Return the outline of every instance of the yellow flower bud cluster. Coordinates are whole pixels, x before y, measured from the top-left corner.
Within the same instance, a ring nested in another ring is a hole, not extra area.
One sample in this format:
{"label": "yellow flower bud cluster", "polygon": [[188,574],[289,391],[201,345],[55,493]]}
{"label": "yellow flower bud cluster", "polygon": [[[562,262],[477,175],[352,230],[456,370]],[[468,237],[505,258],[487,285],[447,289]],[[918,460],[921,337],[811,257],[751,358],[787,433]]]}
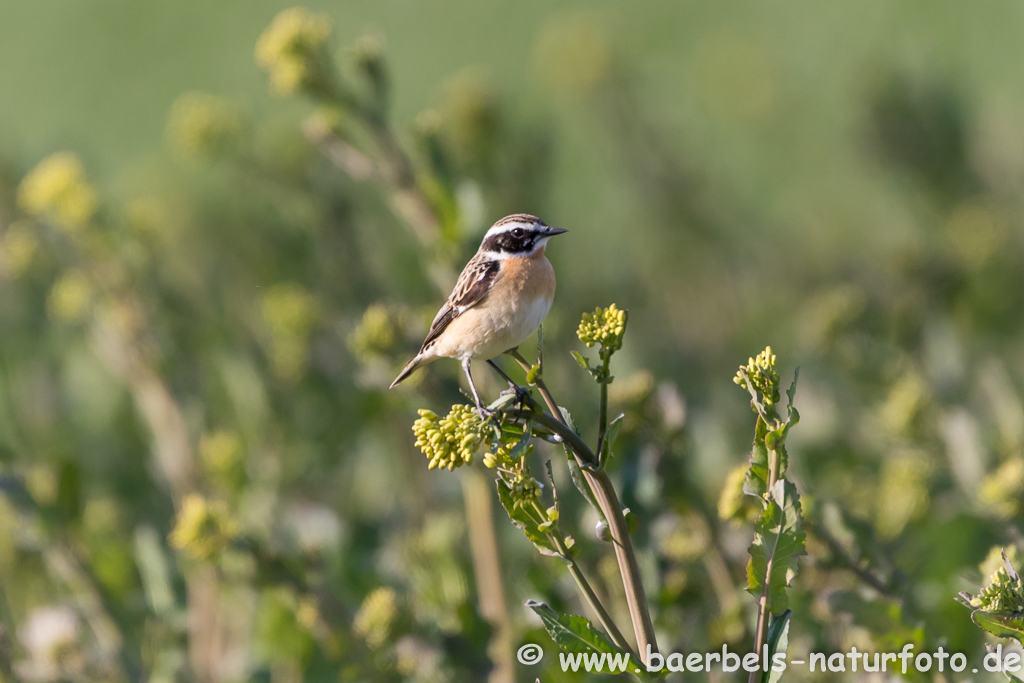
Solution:
{"label": "yellow flower bud cluster", "polygon": [[42,160],[20,183],[17,193],[17,203],[27,214],[52,220],[57,227],[72,232],[84,227],[97,211],[98,203],[96,192],[87,181],[83,167],[78,157],[72,153],[55,153]]}
{"label": "yellow flower bud cluster", "polygon": [[520,507],[540,498],[541,490],[541,485],[532,477],[524,473],[519,473],[511,483],[511,496],[516,507]]}
{"label": "yellow flower bud cluster", "polygon": [[627,322],[627,311],[618,309],[614,303],[605,309],[599,308],[595,309],[594,313],[584,313],[577,331],[577,337],[589,348],[599,343],[602,347],[602,354],[610,354],[620,349]]}
{"label": "yellow flower bud cluster", "polygon": [[208,560],[224,549],[235,535],[237,530],[237,523],[230,515],[226,504],[222,501],[211,501],[198,494],[190,494],[184,500],[174,528],[170,535],[170,543],[176,548],[192,559],[202,561]]}
{"label": "yellow flower bud cluster", "polygon": [[983,588],[981,592],[970,600],[972,606],[985,612],[998,615],[1012,615],[1024,611],[1024,585],[1019,577],[1015,578],[1010,576],[1005,566],[1000,566],[992,576],[988,585]]}
{"label": "yellow flower bud cluster", "polygon": [[256,47],[256,61],[268,71],[272,85],[279,94],[289,94],[314,86],[324,75],[326,55],[324,48],[331,31],[331,21],[325,14],[315,14],[304,8],[296,7],[281,11],[259,38]]}
{"label": "yellow flower bud cluster", "polygon": [[[501,465],[512,464],[511,452],[519,441],[518,436],[512,436],[508,437],[504,437],[499,447],[492,452],[486,453],[483,458],[483,464],[487,467],[493,469]],[[522,453],[522,457],[527,457],[533,453],[534,449],[533,444],[529,444]]]}
{"label": "yellow flower bud cluster", "polygon": [[226,99],[200,92],[182,94],[172,105],[167,127],[168,137],[176,149],[187,155],[197,156],[215,151],[229,145],[238,135],[242,126],[241,117],[233,105]]}
{"label": "yellow flower bud cluster", "polygon": [[429,469],[442,468],[451,471],[464,464],[472,464],[473,456],[484,440],[487,432],[484,423],[471,406],[455,404],[444,418],[439,418],[433,411],[422,409],[418,411],[419,417],[414,423],[412,428],[416,439],[415,445],[430,459]]}
{"label": "yellow flower bud cluster", "polygon": [[740,370],[733,380],[736,384],[749,389],[744,373],[753,385],[753,389],[761,394],[765,405],[771,407],[780,401],[779,388],[780,376],[776,366],[777,358],[769,346],[755,358],[749,358],[747,366],[740,366]]}
{"label": "yellow flower bud cluster", "polygon": [[353,631],[359,637],[372,649],[378,648],[388,640],[396,623],[398,616],[398,596],[393,589],[386,587],[378,587],[367,595],[355,616],[353,623]]}
{"label": "yellow flower bud cluster", "polygon": [[86,312],[93,297],[91,284],[86,276],[81,270],[71,269],[62,274],[51,289],[47,302],[47,310],[52,317],[63,322],[74,322],[82,318]]}

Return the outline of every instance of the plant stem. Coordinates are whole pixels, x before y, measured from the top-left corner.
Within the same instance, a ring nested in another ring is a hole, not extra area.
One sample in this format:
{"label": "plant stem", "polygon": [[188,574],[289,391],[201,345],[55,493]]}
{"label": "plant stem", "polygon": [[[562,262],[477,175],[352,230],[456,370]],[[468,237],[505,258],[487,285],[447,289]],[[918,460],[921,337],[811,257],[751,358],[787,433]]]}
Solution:
{"label": "plant stem", "polygon": [[[769,599],[769,592],[773,558],[769,556],[766,568],[766,577],[758,603],[758,614],[755,638],[755,652],[760,653],[766,636],[767,625],[770,612]],[[769,468],[767,489],[766,494],[770,503],[771,491],[778,479],[779,463],[779,454],[777,449],[770,449],[769,454]],[[748,679],[748,683],[757,683],[761,677],[761,671],[753,671]]]}
{"label": "plant stem", "polygon": [[[596,615],[601,624],[616,645],[627,652],[633,657],[637,656],[621,632],[586,578],[577,562],[571,558],[570,552],[561,536],[557,533],[547,533],[548,537],[557,550],[567,562],[568,571],[575,581],[591,609]],[[538,501],[533,501],[534,514],[542,520],[547,520],[546,514],[540,507]]]}
{"label": "plant stem", "polygon": [[[530,405],[534,412],[534,421],[561,437],[574,455],[588,484],[591,488],[596,501],[609,525],[633,627],[641,660],[646,663],[644,656],[650,647],[651,652],[657,651],[657,643],[635,552],[618,497],[606,472],[596,469],[599,465],[599,460],[580,437],[565,422],[557,405],[539,372],[535,383],[550,412],[550,416],[537,408],[536,403],[531,400]],[[531,366],[516,349],[508,352],[527,372]]]}
{"label": "plant stem", "polygon": [[512,644],[512,630],[505,597],[504,585],[491,506],[491,497],[493,490],[482,474],[469,469],[461,479],[465,504],[465,511],[475,578],[477,585],[481,615],[493,626],[494,632],[487,651],[495,663],[488,677],[488,683],[511,683],[515,680]]}
{"label": "plant stem", "polygon": [[609,372],[610,354],[603,359],[603,381],[599,382],[600,391],[599,426],[598,431],[597,454],[600,459],[603,454],[607,429],[608,397],[608,376]]}

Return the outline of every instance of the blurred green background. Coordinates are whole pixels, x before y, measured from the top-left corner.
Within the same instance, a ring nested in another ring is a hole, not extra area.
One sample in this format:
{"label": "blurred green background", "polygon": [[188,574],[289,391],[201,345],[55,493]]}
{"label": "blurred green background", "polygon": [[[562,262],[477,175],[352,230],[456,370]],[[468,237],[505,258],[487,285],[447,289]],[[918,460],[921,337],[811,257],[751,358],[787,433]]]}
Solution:
{"label": "blurred green background", "polygon": [[[947,647],[980,662],[986,642],[954,595],[978,587],[993,569],[991,550],[1019,542],[1024,490],[1024,192],[1024,82],[1020,78],[1022,5],[1014,2],[786,3],[440,2],[308,3],[332,21],[326,48],[341,80],[374,103],[376,65],[387,69],[386,126],[411,162],[413,189],[434,213],[437,230],[423,240],[392,207],[389,183],[338,168],[326,140],[337,138],[374,161],[382,148],[360,115],[308,89],[278,97],[253,55],[258,38],[286,3],[39,0],[0,8],[0,485],[0,661],[3,680],[544,681],[585,680],[544,667],[509,665],[514,646],[549,640],[521,603],[535,597],[571,613],[586,613],[558,561],[540,557],[488,498],[489,472],[429,473],[409,430],[417,408],[462,402],[457,364],[439,362],[399,389],[386,391],[488,224],[508,213],[527,211],[571,232],[549,246],[560,288],[544,333],[549,383],[588,436],[596,429],[596,390],[570,358],[580,313],[614,302],[631,313],[625,347],[615,360],[612,402],[629,415],[611,469],[624,501],[642,520],[636,538],[663,652],[750,646],[755,601],[742,590],[751,529],[729,473],[745,462],[754,420],[745,397],[730,381],[738,365],[770,343],[788,380],[801,367],[790,474],[804,495],[809,551],[795,583],[790,652]],[[583,544],[583,563],[621,617],[616,569],[552,447],[538,445],[539,459],[552,458],[566,526]],[[502,605],[483,594],[496,572],[479,547],[496,528]],[[478,368],[487,395],[503,388]]]}

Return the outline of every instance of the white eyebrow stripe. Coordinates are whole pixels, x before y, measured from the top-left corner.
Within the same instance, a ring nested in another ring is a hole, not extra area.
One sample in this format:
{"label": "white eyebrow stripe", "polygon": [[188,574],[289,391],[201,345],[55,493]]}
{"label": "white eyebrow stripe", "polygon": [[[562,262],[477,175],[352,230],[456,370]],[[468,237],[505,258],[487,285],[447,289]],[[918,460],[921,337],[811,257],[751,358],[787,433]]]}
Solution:
{"label": "white eyebrow stripe", "polygon": [[492,227],[485,233],[485,238],[498,234],[509,232],[516,228],[522,228],[528,230],[534,229],[534,225],[521,222],[511,222]]}

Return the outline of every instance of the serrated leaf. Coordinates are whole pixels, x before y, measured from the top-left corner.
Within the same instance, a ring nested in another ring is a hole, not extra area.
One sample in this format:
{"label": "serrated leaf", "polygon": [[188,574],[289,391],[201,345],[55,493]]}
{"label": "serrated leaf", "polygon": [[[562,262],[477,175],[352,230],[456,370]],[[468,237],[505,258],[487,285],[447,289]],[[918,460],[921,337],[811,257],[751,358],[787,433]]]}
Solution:
{"label": "serrated leaf", "polygon": [[767,657],[770,669],[762,674],[762,683],[778,683],[784,671],[776,671],[772,665],[775,653],[781,653],[785,654],[788,648],[788,635],[792,611],[787,609],[780,615],[771,617],[768,628],[766,640],[767,650]]}
{"label": "serrated leaf", "polygon": [[1024,643],[1024,617],[1016,617],[1000,616],[979,610],[975,610],[971,615],[973,621],[984,630],[1000,638],[1012,638]]}
{"label": "serrated leaf", "polygon": [[541,618],[545,628],[555,643],[564,651],[572,653],[601,653],[616,654],[624,652],[614,644],[607,635],[595,627],[584,617],[560,614],[544,603],[528,600],[525,604]]}
{"label": "serrated leaf", "polygon": [[498,498],[515,526],[523,531],[528,538],[542,554],[567,559],[555,547],[549,539],[546,532],[539,527],[540,523],[531,516],[524,508],[515,506],[510,489],[500,478],[497,482]]}
{"label": "serrated leaf", "polygon": [[766,584],[768,588],[768,602],[772,614],[780,614],[788,608],[788,597],[785,591],[797,571],[797,558],[804,554],[805,534],[802,528],[801,512],[798,494],[794,485],[786,480],[779,480],[772,488],[768,504],[756,522],[754,540],[749,549],[751,559],[748,564],[748,591],[756,597],[761,595]]}

